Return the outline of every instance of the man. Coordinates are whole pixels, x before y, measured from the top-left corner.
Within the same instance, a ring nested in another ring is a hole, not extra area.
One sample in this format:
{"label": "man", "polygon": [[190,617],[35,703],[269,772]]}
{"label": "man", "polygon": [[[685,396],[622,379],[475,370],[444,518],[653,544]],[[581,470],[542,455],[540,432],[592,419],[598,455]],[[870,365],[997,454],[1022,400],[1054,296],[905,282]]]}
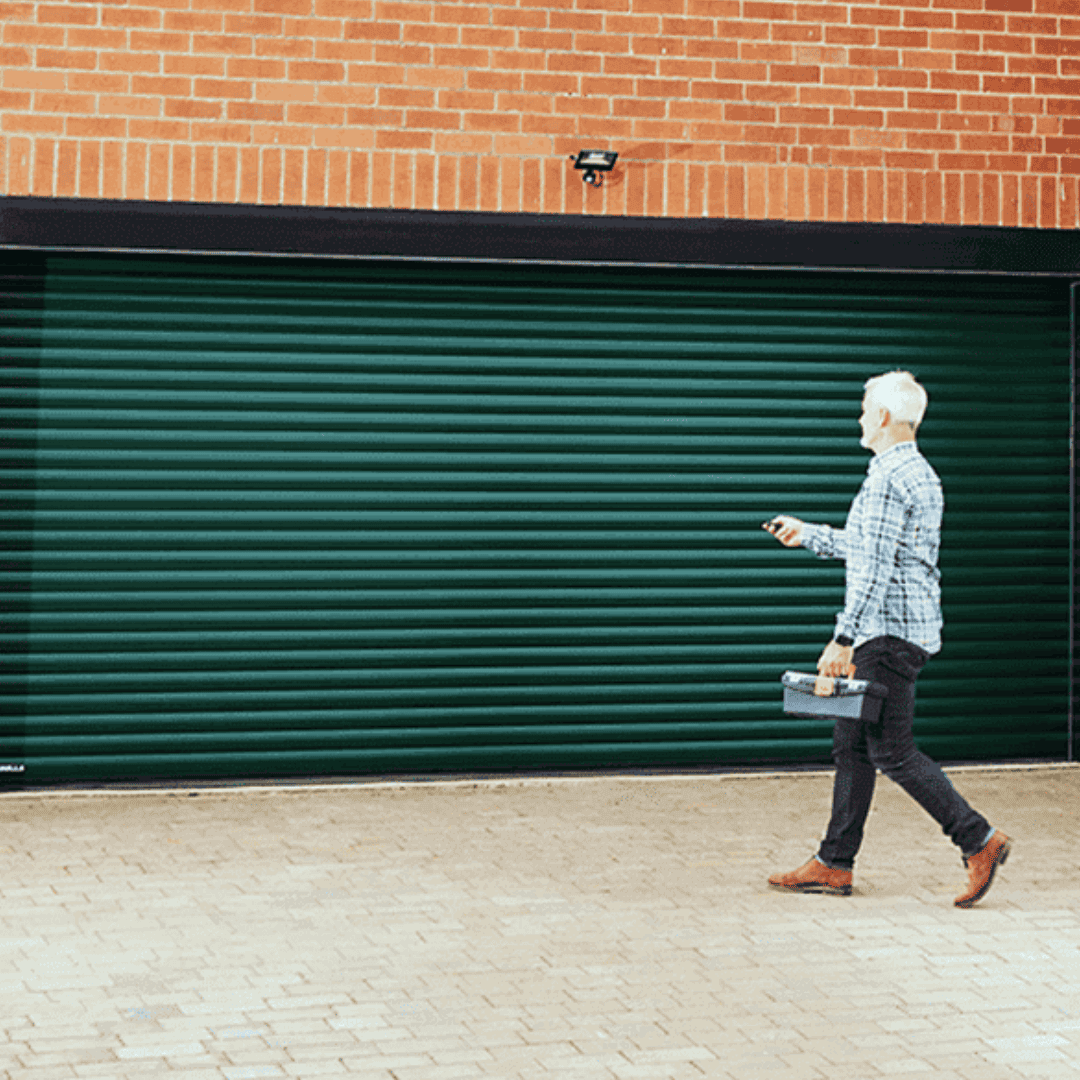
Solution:
{"label": "man", "polygon": [[836,719],[833,738],[834,782],[831,821],[816,856],[794,872],[770,876],[769,885],[794,891],[850,895],[853,865],[872,800],[877,768],[902,787],[935,819],[961,851],[969,877],[968,890],[954,900],[957,907],[970,907],[988,892],[997,869],[1008,857],[1011,841],[968,805],[938,765],[917,749],[912,736],[915,682],[920,669],[941,647],[940,573],[937,566],[943,498],[939,477],[916,447],[915,436],[929,398],[910,372],[895,371],[867,380],[860,419],[861,446],[874,452],[864,481],[852,504],[843,531],[781,515],[763,526],[787,547],[804,546],[821,557],[846,560],[846,605],[837,617],[835,635],[816,663],[820,676],[847,676],[853,662],[856,678],[881,683],[889,689],[878,722],[871,724],[852,719]]}

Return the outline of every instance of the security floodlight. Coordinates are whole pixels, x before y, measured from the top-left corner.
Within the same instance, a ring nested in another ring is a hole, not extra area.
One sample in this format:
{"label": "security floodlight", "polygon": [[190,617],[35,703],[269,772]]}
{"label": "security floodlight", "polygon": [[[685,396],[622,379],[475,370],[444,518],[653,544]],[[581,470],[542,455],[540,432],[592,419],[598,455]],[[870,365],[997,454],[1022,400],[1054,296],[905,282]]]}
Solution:
{"label": "security floodlight", "polygon": [[583,181],[599,188],[602,183],[602,173],[609,171],[613,168],[618,156],[617,152],[598,150],[581,150],[575,160],[574,169],[585,170]]}

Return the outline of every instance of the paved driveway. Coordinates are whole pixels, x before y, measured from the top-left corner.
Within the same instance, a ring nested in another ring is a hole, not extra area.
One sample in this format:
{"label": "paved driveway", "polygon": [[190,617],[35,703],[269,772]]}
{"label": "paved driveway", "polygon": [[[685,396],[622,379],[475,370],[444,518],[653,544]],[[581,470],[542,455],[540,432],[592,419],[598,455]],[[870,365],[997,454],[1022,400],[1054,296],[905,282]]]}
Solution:
{"label": "paved driveway", "polygon": [[0,798],[2,918],[0,925],[0,1067],[14,1080],[66,1077],[305,1078],[352,1076],[370,1080],[453,1080],[457,1078],[872,1078],[905,1074],[934,1078],[1080,1077],[1080,768],[949,770],[970,802],[1015,839],[1014,852],[984,902],[967,912],[951,905],[967,880],[958,853],[919,807],[881,777],[851,898],[786,894],[766,887],[767,874],[796,867],[813,853],[828,817],[832,774],[591,778],[443,784],[318,786],[7,795]]}

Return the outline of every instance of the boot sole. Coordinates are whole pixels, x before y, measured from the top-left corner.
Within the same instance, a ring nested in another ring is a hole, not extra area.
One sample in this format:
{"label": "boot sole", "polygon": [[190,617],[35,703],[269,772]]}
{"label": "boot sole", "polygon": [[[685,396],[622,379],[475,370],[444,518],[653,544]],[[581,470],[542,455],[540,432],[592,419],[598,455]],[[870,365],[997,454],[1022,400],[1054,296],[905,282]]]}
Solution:
{"label": "boot sole", "polygon": [[1001,848],[991,865],[990,873],[985,883],[975,895],[961,902],[954,902],[954,906],[965,908],[971,907],[985,896],[992,884],[998,867],[1005,864],[1011,851],[1011,841],[1006,841]]}
{"label": "boot sole", "polygon": [[853,888],[849,885],[843,886],[831,886],[819,883],[802,883],[795,885],[783,885],[770,882],[770,887],[802,893],[815,893],[840,896],[850,896]]}

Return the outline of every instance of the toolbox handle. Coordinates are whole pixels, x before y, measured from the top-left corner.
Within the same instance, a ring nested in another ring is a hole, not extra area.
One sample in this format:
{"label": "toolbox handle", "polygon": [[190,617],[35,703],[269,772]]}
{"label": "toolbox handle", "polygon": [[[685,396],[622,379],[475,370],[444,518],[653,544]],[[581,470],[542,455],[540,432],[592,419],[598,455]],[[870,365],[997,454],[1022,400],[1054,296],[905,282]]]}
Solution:
{"label": "toolbox handle", "polygon": [[[881,684],[865,680],[835,677],[832,697],[855,695],[870,693],[875,696],[884,697],[888,690]],[[813,694],[817,675],[789,670],[783,673],[781,680],[783,685],[793,690]]]}
{"label": "toolbox handle", "polygon": [[[784,685],[796,690],[813,693],[818,676],[814,674],[802,673],[788,670],[784,673],[781,680]],[[841,677],[835,677],[833,681],[834,685],[832,694],[827,696],[840,696],[855,695],[865,693],[870,685],[868,681]]]}

